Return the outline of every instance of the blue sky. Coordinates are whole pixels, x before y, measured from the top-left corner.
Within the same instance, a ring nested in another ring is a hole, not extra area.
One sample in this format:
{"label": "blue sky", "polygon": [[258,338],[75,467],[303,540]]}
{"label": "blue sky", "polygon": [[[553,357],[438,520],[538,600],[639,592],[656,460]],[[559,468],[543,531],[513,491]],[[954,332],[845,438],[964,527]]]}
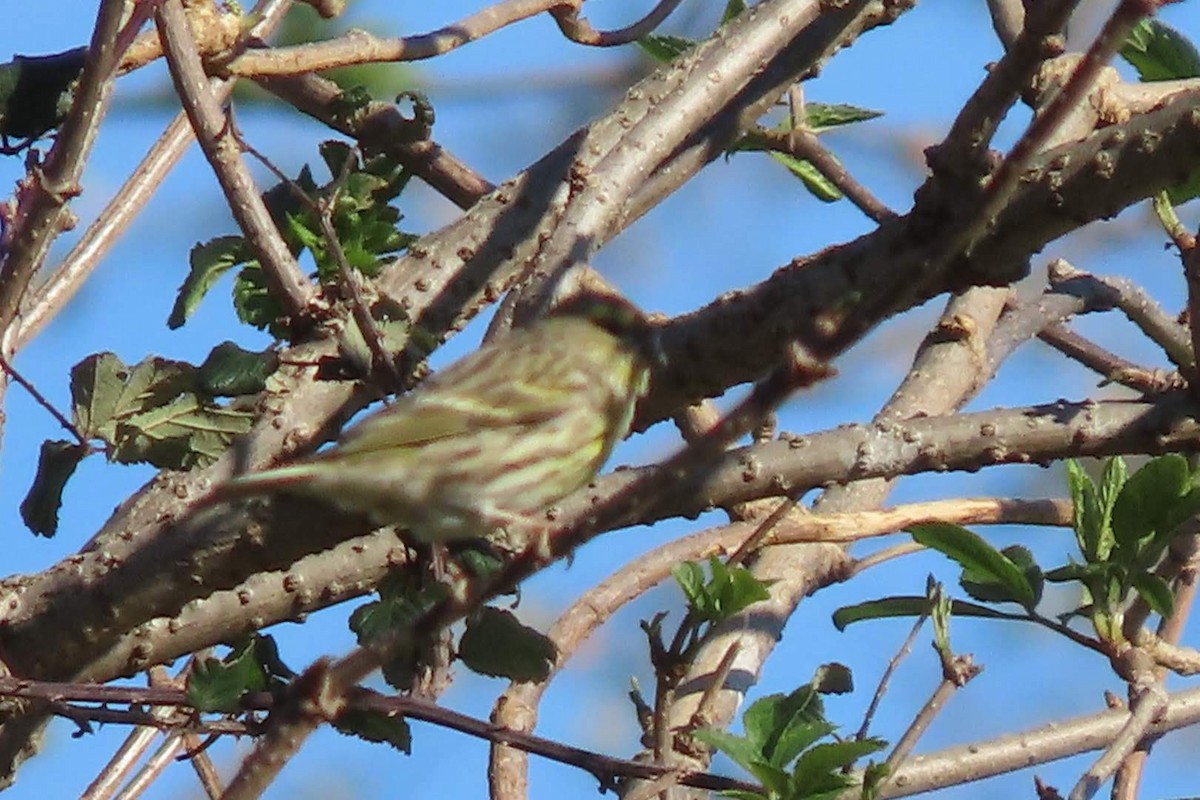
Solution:
{"label": "blue sky", "polygon": [[[596,265],[643,307],[672,314],[692,310],[726,289],[755,284],[788,260],[869,231],[871,224],[848,203],[820,204],[767,157],[743,155],[715,164],[602,251]],[[213,344],[227,338],[260,348],[267,340],[255,331],[237,327],[222,283],[182,331],[168,331],[164,323],[193,243],[234,231],[207,166],[194,147],[84,291],[18,359],[17,365],[59,408],[66,408],[68,367],[94,351],[113,350],[130,362],[152,353],[199,362]],[[808,101],[853,104],[886,112],[883,118],[825,138],[830,147],[884,202],[903,212],[923,174],[919,151],[942,135],[958,106],[983,76],[982,65],[1000,55],[982,2],[927,0],[892,28],[869,34],[804,88]],[[527,21],[417,68],[437,109],[436,139],[495,183],[510,176],[616,100],[601,89],[530,89],[534,75],[591,75],[636,57],[629,47],[599,52],[567,43],[545,17]],[[957,696],[920,745],[927,750],[1100,709],[1103,689],[1122,690],[1102,661],[1030,629],[961,620],[954,627],[954,645],[986,665],[985,673]],[[930,571],[952,585],[957,571],[933,555],[896,561],[810,599],[793,620],[755,695],[792,689],[824,661],[839,660],[855,668],[857,692],[828,702],[830,717],[854,731],[882,669],[907,632],[907,623],[874,622],[835,632],[829,614],[841,605],[884,594],[920,592]],[[417,722],[411,759],[326,732],[314,738],[272,791],[271,797],[484,797],[485,745]],[[121,500],[150,477],[152,471],[87,460],[70,483],[57,539],[33,539],[15,511],[32,478],[39,442],[60,435],[49,418],[15,387],[7,395],[0,487],[7,573],[40,571],[80,546]],[[669,586],[653,593],[616,618],[576,659],[547,696],[538,733],[621,756],[636,751],[636,733],[625,694],[631,675],[651,686],[638,620],[680,605]],[[885,324],[838,363],[840,376],[789,403],[781,426],[803,433],[869,418],[895,387],[941,300]],[[1033,262],[1037,273],[1052,256],[1066,256],[1084,270],[1135,277],[1172,310],[1181,304],[1180,268],[1141,206],[1105,226],[1051,246]],[[75,209],[86,222],[110,196],[169,118],[167,109],[135,101],[167,85],[159,65],[119,84],[116,110],[102,132]],[[530,583],[519,611],[528,622],[545,625],[580,591],[659,542],[721,521],[710,517],[621,532],[587,546],[570,568],[560,566]],[[1095,396],[1095,377],[1035,344],[1021,349],[971,408]],[[52,729],[44,754],[24,768],[11,797],[77,795],[124,735],[117,728],[75,741],[60,724]],[[86,43],[94,10],[91,2],[41,0],[37,14],[11,15],[0,34],[0,58],[57,51]],[[904,480],[892,501],[987,495],[1062,495],[1061,470],[1028,467]],[[316,159],[315,146],[327,133],[298,115],[248,108],[238,118],[249,138],[289,173]],[[437,3],[353,2],[353,22],[381,32],[424,32],[478,9],[460,0]],[[894,739],[937,681],[937,667],[925,637],[898,675],[877,721],[877,734]],[[276,632],[292,666],[350,647],[345,606]],[[1144,786],[1149,796],[1196,794],[1198,785],[1186,755],[1198,742],[1194,733],[1171,736],[1157,746]],[[1164,360],[1112,315],[1082,321],[1079,328],[1131,358],[1156,365]],[[533,797],[592,796],[595,782],[577,771],[534,761]],[[1000,545],[1022,542],[1051,564],[1064,557],[1070,532],[1009,528],[988,533]],[[501,682],[463,674],[444,703],[486,717]],[[455,213],[445,202],[421,190],[403,199],[408,230],[433,231]],[[621,448],[617,460],[643,463],[670,452],[676,436],[661,426]],[[1030,773],[939,794],[939,798],[1002,798],[1030,792]],[[610,0],[585,7],[598,28],[628,24],[647,4]],[[148,797],[199,796],[189,767],[176,765]],[[1064,792],[1091,760],[1087,756],[1036,770]],[[1197,3],[1169,7],[1163,17],[1190,35],[1200,31]],[[721,2],[686,2],[675,18],[715,19]],[[473,345],[482,333],[476,325],[447,348],[449,358]],[[21,160],[0,162],[0,181],[11,187]],[[1010,142],[1027,118],[1017,110],[1001,131]],[[235,748],[221,745],[213,755],[228,768]],[[1184,208],[1184,223],[1196,225],[1195,211]]]}

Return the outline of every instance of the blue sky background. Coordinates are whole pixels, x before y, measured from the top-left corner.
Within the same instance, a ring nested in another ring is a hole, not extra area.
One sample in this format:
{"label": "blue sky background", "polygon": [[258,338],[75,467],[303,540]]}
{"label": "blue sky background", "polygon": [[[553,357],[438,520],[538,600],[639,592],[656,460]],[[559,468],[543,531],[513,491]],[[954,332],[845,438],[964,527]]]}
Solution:
{"label": "blue sky background", "polygon": [[[792,258],[862,234],[872,224],[848,203],[820,204],[771,160],[754,154],[716,163],[605,249],[595,264],[644,308],[674,314],[697,308],[724,290],[757,283]],[[185,329],[169,332],[164,323],[194,243],[235,230],[205,162],[194,146],[88,285],[49,329],[19,355],[17,365],[59,408],[67,408],[67,369],[90,353],[110,349],[131,363],[151,353],[198,362],[221,339],[261,348],[266,337],[235,322],[228,300],[228,279],[214,290]],[[982,1],[926,0],[891,28],[872,33],[832,61],[804,90],[810,102],[849,103],[886,112],[886,117],[826,137],[827,144],[870,189],[899,212],[907,209],[923,174],[920,150],[938,139],[999,50]],[[617,94],[585,80],[638,57],[632,48],[593,50],[565,42],[549,18],[540,16],[417,67],[437,110],[436,139],[495,183],[516,172],[615,101]],[[1099,710],[1105,688],[1124,694],[1105,662],[1039,630],[966,620],[954,623],[953,645],[986,666],[984,673],[955,698],[918,747],[923,752]],[[754,695],[793,689],[825,661],[842,661],[855,669],[856,692],[827,702],[830,717],[846,732],[855,730],[883,668],[907,633],[908,622],[873,622],[835,632],[829,614],[841,605],[891,593],[919,593],[929,571],[953,586],[957,572],[937,556],[920,555],[893,562],[804,602]],[[415,722],[412,758],[323,731],[283,773],[270,796],[282,798],[485,797],[486,744]],[[32,479],[40,440],[61,436],[51,419],[14,386],[8,393],[0,474],[4,574],[39,571],[78,548],[151,471],[87,460],[71,480],[56,540],[35,539],[24,529],[16,509]],[[626,757],[637,751],[637,733],[625,694],[631,676],[652,685],[638,620],[680,605],[679,593],[665,586],[626,610],[579,653],[545,698],[539,734]],[[944,303],[939,299],[883,326],[839,361],[840,376],[793,400],[781,415],[781,427],[804,433],[870,417],[902,377],[919,340]],[[1173,311],[1182,304],[1181,271],[1143,205],[1100,227],[1054,244],[1033,262],[1037,274],[1051,257],[1064,256],[1086,271],[1133,276]],[[74,207],[85,223],[102,207],[171,117],[167,105],[145,102],[168,86],[161,63],[123,81]],[[559,566],[529,583],[519,611],[530,624],[546,625],[579,593],[657,543],[723,521],[716,515],[616,533],[585,547],[571,568]],[[77,741],[61,723],[52,728],[42,755],[25,767],[9,797],[64,797],[78,795],[126,734],[115,727]],[[1018,351],[971,409],[1107,394],[1090,374],[1035,343]],[[0,58],[65,50],[88,41],[94,5],[74,0],[41,0],[35,13],[10,14],[0,34]],[[1061,496],[1062,468],[1009,467],[974,475],[916,477],[900,483],[892,502],[980,495]],[[295,113],[247,107],[237,113],[251,141],[290,174],[317,158],[315,147],[328,133]],[[479,9],[463,0],[422,3],[352,2],[352,23],[383,33],[423,33]],[[894,680],[874,732],[894,741],[937,682],[939,671],[926,634]],[[351,647],[344,606],[276,631],[286,660],[295,667]],[[1145,781],[1146,797],[1200,794],[1192,757],[1200,737],[1184,731],[1157,745]],[[1122,319],[1109,315],[1081,321],[1078,328],[1135,361],[1160,366],[1166,361]],[[533,761],[533,798],[593,797],[595,781],[575,769]],[[1069,532],[1012,528],[986,531],[993,542],[1027,544],[1044,565],[1061,563],[1073,540]],[[501,682],[464,673],[443,701],[455,709],[486,718]],[[448,203],[422,188],[403,198],[407,230],[432,231],[456,215]],[[1031,793],[1032,771],[938,794],[942,798],[1004,798]],[[642,464],[670,452],[678,438],[667,425],[625,444],[617,460]],[[645,12],[646,2],[590,2],[585,9],[598,28],[620,27]],[[177,765],[147,795],[155,798],[200,796],[189,766]],[[670,30],[691,19],[696,33],[718,16],[722,2],[691,0],[667,23]],[[1035,770],[1064,793],[1092,760],[1091,755]],[[1193,38],[1200,32],[1200,5],[1185,3],[1167,8],[1162,17]],[[482,333],[478,324],[446,347],[445,360],[472,348]],[[247,745],[220,744],[211,752],[227,771]],[[1002,128],[1002,142],[1011,142],[1028,117],[1019,108]],[[9,188],[20,173],[20,158],[0,162],[0,183]],[[1183,221],[1194,228],[1198,215],[1185,207]],[[1069,606],[1076,598],[1051,596],[1049,602]]]}

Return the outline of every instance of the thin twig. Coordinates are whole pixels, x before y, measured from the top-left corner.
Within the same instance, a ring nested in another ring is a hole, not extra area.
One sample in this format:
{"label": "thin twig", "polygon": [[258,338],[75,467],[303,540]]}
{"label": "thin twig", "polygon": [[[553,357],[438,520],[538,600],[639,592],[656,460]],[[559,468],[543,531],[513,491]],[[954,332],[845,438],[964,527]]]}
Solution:
{"label": "thin twig", "polygon": [[293,324],[304,321],[314,290],[280,235],[250,174],[240,156],[240,149],[230,131],[230,125],[207,82],[180,0],[165,0],[156,9],[155,17],[175,87],[203,151],[229,202],[232,213],[259,257],[264,277]]}

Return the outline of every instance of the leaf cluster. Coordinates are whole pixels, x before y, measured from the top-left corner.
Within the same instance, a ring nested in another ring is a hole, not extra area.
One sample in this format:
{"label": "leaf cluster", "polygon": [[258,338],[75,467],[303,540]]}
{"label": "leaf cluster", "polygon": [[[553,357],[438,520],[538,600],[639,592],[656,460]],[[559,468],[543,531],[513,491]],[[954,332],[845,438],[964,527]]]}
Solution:
{"label": "leaf cluster", "polygon": [[[746,710],[742,718],[744,734],[740,736],[723,730],[706,728],[693,732],[695,738],[721,751],[755,777],[763,785],[763,792],[733,790],[725,793],[741,800],[832,800],[854,784],[854,779],[845,771],[860,759],[884,748],[886,743],[876,738],[824,741],[832,736],[837,727],[826,719],[820,693],[827,690],[825,680],[816,680],[788,694],[775,694],[759,699]],[[869,782],[877,780],[882,774],[877,770],[868,770]]]}
{"label": "leaf cluster", "polygon": [[71,368],[71,427],[78,437],[77,441],[49,440],[42,445],[37,474],[20,510],[27,526],[38,535],[52,536],[57,528],[57,516],[66,482],[83,458],[99,449],[113,462],[148,463],[160,469],[184,470],[210,464],[226,450],[234,438],[251,429],[252,413],[215,400],[219,397],[252,394],[261,390],[267,377],[278,365],[274,352],[249,352],[228,341],[217,346],[201,366],[151,355],[130,367],[110,351],[91,355]]}
{"label": "leaf cluster", "polygon": [[[324,286],[339,279],[343,258],[350,269],[374,278],[394,256],[409,246],[416,237],[397,229],[403,214],[391,203],[402,193],[411,175],[392,159],[380,155],[363,161],[349,144],[331,140],[320,144],[319,152],[332,179],[318,186],[307,164],[294,180],[281,181],[262,194],[263,200],[292,255],[310,254],[317,278]],[[242,236],[221,236],[195,246],[189,255],[190,268],[168,319],[168,328],[181,328],[216,281],[231,269],[240,268],[233,287],[233,304],[240,320],[282,338],[288,334],[281,302],[273,296],[253,245]],[[337,242],[331,241],[326,231],[331,231]]]}

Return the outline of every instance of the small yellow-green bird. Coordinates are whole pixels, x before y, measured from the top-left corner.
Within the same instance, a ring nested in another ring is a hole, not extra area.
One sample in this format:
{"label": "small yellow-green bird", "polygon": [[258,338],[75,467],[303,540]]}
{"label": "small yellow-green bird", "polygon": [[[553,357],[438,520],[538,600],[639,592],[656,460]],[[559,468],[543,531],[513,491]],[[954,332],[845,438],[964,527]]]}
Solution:
{"label": "small yellow-green bird", "polygon": [[650,370],[658,351],[651,325],[631,303],[611,295],[584,293],[564,301],[546,317],[502,336],[430,378],[412,392],[348,429],[336,445],[322,452],[275,469],[239,476],[217,487],[202,503],[221,502],[253,495],[287,493],[307,495],[371,517],[379,524],[398,524],[408,528],[416,539],[433,542],[484,536],[507,522],[551,505],[590,481],[629,430],[637,401],[647,390]]}

